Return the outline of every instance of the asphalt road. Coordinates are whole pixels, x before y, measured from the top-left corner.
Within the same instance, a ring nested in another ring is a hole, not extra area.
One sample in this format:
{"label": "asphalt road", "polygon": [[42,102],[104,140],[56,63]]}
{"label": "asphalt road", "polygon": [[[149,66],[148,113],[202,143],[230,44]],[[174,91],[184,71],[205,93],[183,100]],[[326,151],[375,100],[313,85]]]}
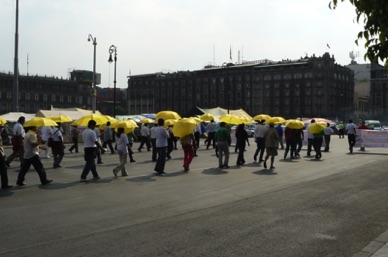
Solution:
{"label": "asphalt road", "polygon": [[[167,176],[154,176],[150,152],[135,153],[136,163],[127,163],[127,170],[131,176],[114,178],[112,170],[118,161],[118,154],[104,154],[103,158],[104,164],[97,166],[102,179],[97,182],[79,183],[80,174],[84,164],[82,154],[66,154],[61,169],[52,169],[52,159],[43,159],[49,179],[55,179],[52,185],[40,186],[37,174],[31,169],[26,178],[27,186],[0,192],[0,256],[64,256],[289,256],[324,256],[337,257],[352,256],[388,229],[387,172],[388,149],[369,149],[365,152],[356,151],[353,155],[348,154],[347,140],[333,137],[331,152],[324,153],[321,161],[305,157],[298,160],[282,160],[284,150],[280,150],[275,162],[276,172],[267,171],[252,160],[255,147],[253,140],[245,153],[247,164],[243,167],[234,166],[238,154],[231,153],[230,169],[220,170],[213,150],[206,150],[202,145],[188,175],[182,172],[182,149],[172,152],[173,159],[166,163]],[[15,160],[8,171],[11,184],[15,184],[19,163]]]}

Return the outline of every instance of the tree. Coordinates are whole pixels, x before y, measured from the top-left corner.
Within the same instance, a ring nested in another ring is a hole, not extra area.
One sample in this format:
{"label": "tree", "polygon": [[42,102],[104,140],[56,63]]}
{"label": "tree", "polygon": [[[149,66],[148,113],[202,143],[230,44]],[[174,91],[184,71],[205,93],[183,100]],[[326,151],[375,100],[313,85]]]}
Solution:
{"label": "tree", "polygon": [[[378,63],[379,60],[385,63],[385,66],[388,67],[388,0],[348,0],[356,9],[356,20],[359,24],[361,19],[363,19],[364,25],[364,31],[360,31],[355,42],[358,45],[359,40],[363,38],[366,40],[365,47],[367,51],[364,57],[369,59],[373,63]],[[338,4],[339,0],[330,0],[329,9],[335,10]],[[340,0],[342,2],[347,0]]]}

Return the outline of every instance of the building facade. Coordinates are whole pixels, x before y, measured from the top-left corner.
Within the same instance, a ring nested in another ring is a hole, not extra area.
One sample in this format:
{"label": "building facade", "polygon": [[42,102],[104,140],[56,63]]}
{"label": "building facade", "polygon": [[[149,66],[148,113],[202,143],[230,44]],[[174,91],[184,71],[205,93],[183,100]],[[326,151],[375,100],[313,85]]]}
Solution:
{"label": "building facade", "polygon": [[194,105],[204,108],[213,108],[218,106],[227,109],[243,109],[251,115],[262,113],[290,118],[303,117],[313,117],[344,118],[353,115],[354,74],[352,70],[335,63],[335,59],[326,53],[321,57],[314,56],[301,58],[297,60],[284,60],[277,62],[266,60],[236,64],[226,63],[221,66],[208,66],[201,70],[191,71],[183,71],[171,73],[157,73],[132,76],[128,77],[128,110],[129,114],[144,113],[153,113],[163,110],[173,110],[184,116]]}

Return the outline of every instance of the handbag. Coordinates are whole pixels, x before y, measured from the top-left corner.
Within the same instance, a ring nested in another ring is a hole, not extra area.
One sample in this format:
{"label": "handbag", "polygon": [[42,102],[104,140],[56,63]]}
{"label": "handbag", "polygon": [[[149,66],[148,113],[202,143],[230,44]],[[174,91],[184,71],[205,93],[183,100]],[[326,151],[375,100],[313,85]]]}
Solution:
{"label": "handbag", "polygon": [[50,137],[48,140],[48,147],[52,147],[54,144],[53,135],[55,135],[59,130],[59,129],[51,136]]}

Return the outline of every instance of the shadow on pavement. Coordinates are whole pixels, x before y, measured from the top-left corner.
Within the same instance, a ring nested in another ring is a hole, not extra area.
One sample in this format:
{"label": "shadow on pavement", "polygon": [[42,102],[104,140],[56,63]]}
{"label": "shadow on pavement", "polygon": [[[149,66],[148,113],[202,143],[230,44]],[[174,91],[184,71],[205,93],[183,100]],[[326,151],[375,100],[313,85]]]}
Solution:
{"label": "shadow on pavement", "polygon": [[202,171],[203,174],[208,175],[223,175],[228,174],[228,172],[222,169],[218,168],[208,168],[210,169],[206,169]]}
{"label": "shadow on pavement", "polygon": [[157,181],[153,178],[158,175],[153,174],[149,174],[151,175],[142,176],[126,179],[127,181],[134,182],[154,182]]}
{"label": "shadow on pavement", "polygon": [[267,169],[263,169],[261,170],[260,170],[252,172],[253,174],[260,175],[277,175],[277,173],[275,171]]}

